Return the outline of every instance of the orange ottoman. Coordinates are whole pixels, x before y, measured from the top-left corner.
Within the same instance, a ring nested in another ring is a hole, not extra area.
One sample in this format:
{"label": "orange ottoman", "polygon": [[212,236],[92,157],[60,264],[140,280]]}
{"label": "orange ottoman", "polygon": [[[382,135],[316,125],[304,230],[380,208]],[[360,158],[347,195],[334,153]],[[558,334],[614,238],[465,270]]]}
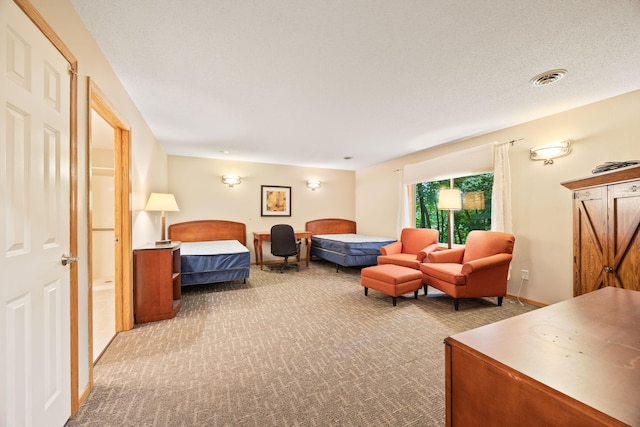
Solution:
{"label": "orange ottoman", "polygon": [[415,300],[417,299],[418,291],[423,285],[423,278],[422,273],[418,270],[393,264],[383,264],[364,268],[361,271],[361,285],[364,286],[364,295],[368,296],[368,288],[374,289],[393,297],[393,306],[396,306],[397,296],[413,291]]}

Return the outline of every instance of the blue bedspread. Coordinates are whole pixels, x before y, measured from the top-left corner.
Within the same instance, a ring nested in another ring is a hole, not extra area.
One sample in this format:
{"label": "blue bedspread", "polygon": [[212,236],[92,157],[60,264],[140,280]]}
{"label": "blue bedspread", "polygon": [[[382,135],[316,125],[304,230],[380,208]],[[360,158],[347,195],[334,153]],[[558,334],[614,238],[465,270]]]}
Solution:
{"label": "blue bedspread", "polygon": [[218,241],[196,242],[185,242],[181,244],[181,279],[182,285],[187,285],[222,282],[249,278],[250,267],[250,250],[236,240],[222,240]]}

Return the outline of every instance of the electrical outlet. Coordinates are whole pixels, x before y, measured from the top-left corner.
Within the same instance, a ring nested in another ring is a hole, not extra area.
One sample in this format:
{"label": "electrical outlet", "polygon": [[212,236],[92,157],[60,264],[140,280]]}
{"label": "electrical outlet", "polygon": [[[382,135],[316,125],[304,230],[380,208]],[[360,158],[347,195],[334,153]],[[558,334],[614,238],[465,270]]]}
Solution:
{"label": "electrical outlet", "polygon": [[525,269],[521,270],[522,279],[525,280],[529,280],[529,270],[523,270]]}

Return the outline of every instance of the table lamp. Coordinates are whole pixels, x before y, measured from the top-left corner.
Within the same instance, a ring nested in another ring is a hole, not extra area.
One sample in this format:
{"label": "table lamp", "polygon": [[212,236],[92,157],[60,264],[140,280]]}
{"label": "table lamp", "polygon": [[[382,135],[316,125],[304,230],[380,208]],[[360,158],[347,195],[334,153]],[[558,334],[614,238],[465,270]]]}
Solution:
{"label": "table lamp", "polygon": [[447,210],[449,216],[448,243],[448,247],[450,250],[452,246],[453,228],[453,212],[462,208],[461,190],[456,188],[450,189],[440,189],[438,195],[437,208],[440,210]]}
{"label": "table lamp", "polygon": [[472,192],[465,192],[463,199],[463,209],[468,210],[481,210],[485,209],[485,205],[484,192],[478,191]]}
{"label": "table lamp", "polygon": [[165,212],[174,211],[179,211],[177,203],[173,194],[167,193],[151,193],[151,194],[145,208],[145,211],[161,211],[161,240],[156,241],[156,245],[168,244],[172,241],[166,239]]}

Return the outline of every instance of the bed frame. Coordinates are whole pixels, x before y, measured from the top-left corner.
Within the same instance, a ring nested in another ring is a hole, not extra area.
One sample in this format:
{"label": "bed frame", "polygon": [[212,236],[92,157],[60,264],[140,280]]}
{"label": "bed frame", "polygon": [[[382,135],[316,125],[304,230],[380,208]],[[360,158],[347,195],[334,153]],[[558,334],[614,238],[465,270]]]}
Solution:
{"label": "bed frame", "polygon": [[356,234],[356,222],[351,220],[332,218],[328,218],[326,219],[320,219],[306,222],[305,226],[305,230],[311,232],[313,234]]}
{"label": "bed frame", "polygon": [[[172,241],[189,242],[195,242],[225,240],[236,240],[246,247],[246,224],[237,222],[222,220],[200,220],[173,224],[168,227],[168,236]],[[183,267],[183,285],[207,284],[238,280],[242,280],[246,283],[250,270],[250,259],[241,261],[230,262],[231,255],[200,255],[206,257],[220,257],[216,259],[210,258],[209,261],[217,261],[224,258],[226,267],[202,268],[206,271],[191,271],[185,273],[187,269]],[[190,265],[185,256],[182,256],[182,266]],[[198,269],[203,267],[194,267]]]}
{"label": "bed frame", "polygon": [[168,227],[168,238],[175,241],[188,242],[222,240],[237,240],[242,244],[246,246],[246,226],[244,223],[222,220],[200,220],[198,221],[193,221],[173,224]]}

